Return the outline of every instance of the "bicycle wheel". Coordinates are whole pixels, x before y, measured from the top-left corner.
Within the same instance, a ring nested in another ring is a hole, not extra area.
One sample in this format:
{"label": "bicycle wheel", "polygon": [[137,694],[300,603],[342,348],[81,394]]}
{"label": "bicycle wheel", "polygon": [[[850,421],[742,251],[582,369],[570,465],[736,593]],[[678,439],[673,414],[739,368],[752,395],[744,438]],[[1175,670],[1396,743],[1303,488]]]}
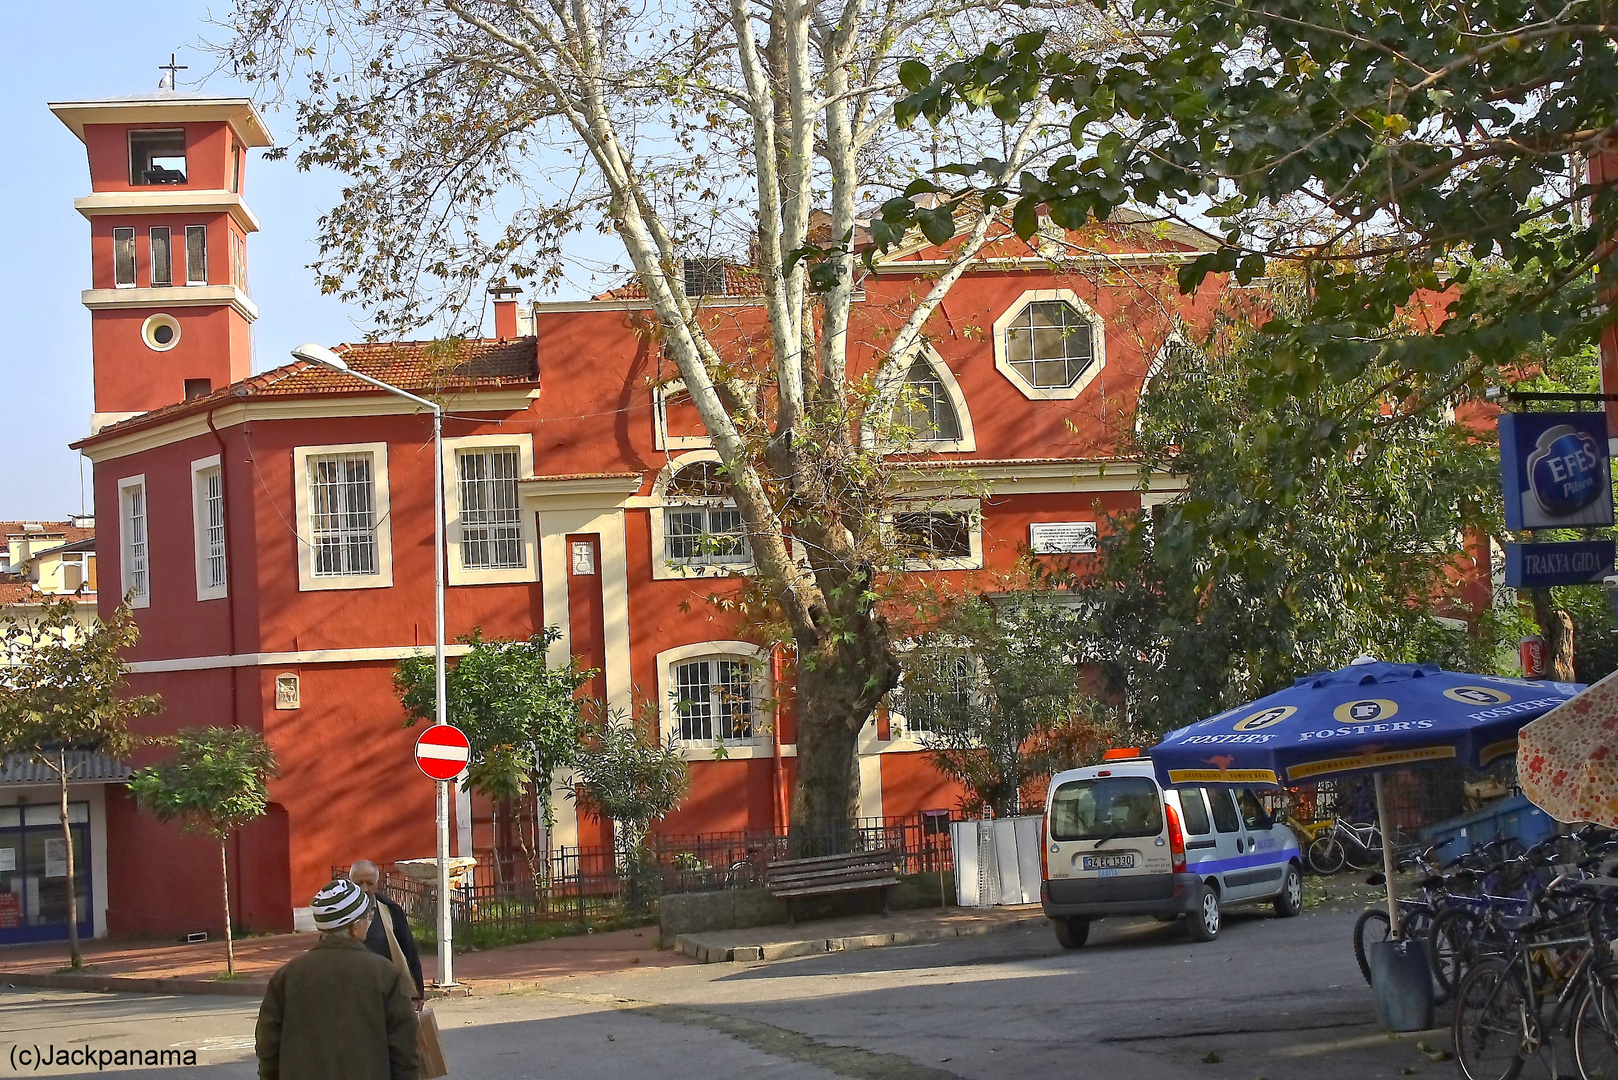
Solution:
{"label": "bicycle wheel", "polygon": [[1361,972],[1367,984],[1371,984],[1371,971],[1369,963],[1369,945],[1388,940],[1391,935],[1391,925],[1388,913],[1383,909],[1374,908],[1367,910],[1360,915],[1354,927],[1354,952]]}
{"label": "bicycle wheel", "polygon": [[1496,960],[1483,960],[1474,965],[1462,979],[1456,991],[1452,1033],[1456,1056],[1463,1076],[1470,1080],[1513,1080],[1523,1069],[1523,1026],[1527,1001],[1519,980],[1504,963]]}
{"label": "bicycle wheel", "polygon": [[1477,916],[1464,908],[1453,908],[1439,914],[1429,929],[1429,956],[1438,990],[1446,996],[1454,992],[1473,960],[1478,924]]}
{"label": "bicycle wheel", "polygon": [[760,874],[756,865],[750,861],[743,860],[732,864],[727,872],[725,880],[725,889],[741,889],[755,887],[759,882]]}
{"label": "bicycle wheel", "polygon": [[1575,1009],[1572,1027],[1575,1060],[1581,1080],[1615,1080],[1618,1076],[1618,965],[1609,964],[1597,973],[1597,988],[1584,994]]}
{"label": "bicycle wheel", "polygon": [[1312,870],[1318,875],[1329,876],[1338,872],[1344,867],[1346,857],[1342,843],[1334,835],[1326,834],[1315,839],[1310,845],[1307,852],[1307,859]]}

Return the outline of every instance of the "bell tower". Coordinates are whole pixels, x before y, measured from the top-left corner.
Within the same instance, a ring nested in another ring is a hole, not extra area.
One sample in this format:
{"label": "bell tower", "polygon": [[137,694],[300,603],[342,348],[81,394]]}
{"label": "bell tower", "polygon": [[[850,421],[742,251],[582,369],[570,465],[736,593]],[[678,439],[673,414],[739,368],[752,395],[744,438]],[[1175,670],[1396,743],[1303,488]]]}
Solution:
{"label": "bell tower", "polygon": [[92,432],[122,419],[210,392],[250,375],[250,328],[259,313],[247,287],[247,238],[260,227],[243,198],[247,150],[272,144],[263,120],[248,99],[195,95],[166,89],[147,96],[53,103],[49,109],[86,145],[91,193],[74,201],[91,226],[91,281],[81,298],[91,313],[94,386]]}

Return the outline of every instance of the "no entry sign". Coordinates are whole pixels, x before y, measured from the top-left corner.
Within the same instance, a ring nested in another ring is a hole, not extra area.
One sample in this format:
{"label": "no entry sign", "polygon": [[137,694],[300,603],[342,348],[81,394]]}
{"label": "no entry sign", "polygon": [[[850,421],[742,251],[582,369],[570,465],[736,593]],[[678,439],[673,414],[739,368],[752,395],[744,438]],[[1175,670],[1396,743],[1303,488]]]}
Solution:
{"label": "no entry sign", "polygon": [[454,779],[466,768],[469,758],[469,740],[464,733],[452,725],[443,724],[430,727],[418,738],[415,749],[416,762],[423,773],[436,781],[446,781]]}

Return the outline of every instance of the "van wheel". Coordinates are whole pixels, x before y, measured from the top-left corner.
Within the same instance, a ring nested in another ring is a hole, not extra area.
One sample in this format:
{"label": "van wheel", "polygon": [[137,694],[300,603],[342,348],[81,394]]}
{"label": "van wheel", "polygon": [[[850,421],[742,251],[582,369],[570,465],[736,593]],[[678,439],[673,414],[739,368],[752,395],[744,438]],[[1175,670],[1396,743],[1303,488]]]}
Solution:
{"label": "van wheel", "polygon": [[1211,883],[1205,883],[1195,909],[1187,914],[1187,926],[1190,938],[1195,942],[1210,942],[1218,936],[1222,921],[1219,892],[1217,886]]}
{"label": "van wheel", "polygon": [[1064,949],[1078,949],[1086,943],[1090,926],[1090,919],[1081,917],[1059,917],[1052,920],[1057,940]]}
{"label": "van wheel", "polygon": [[1288,864],[1281,889],[1274,901],[1274,907],[1278,917],[1294,917],[1301,913],[1302,901],[1302,885],[1301,874],[1296,863]]}

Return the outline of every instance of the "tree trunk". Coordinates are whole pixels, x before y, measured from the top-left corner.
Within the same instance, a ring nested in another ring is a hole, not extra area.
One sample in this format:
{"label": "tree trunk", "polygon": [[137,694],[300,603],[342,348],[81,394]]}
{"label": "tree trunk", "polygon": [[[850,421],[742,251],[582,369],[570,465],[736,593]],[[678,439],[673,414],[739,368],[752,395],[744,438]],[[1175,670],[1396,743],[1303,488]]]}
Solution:
{"label": "tree trunk", "polygon": [[897,683],[898,671],[885,631],[879,624],[868,622],[866,635],[832,649],[821,649],[808,664],[800,651],[796,682],[797,764],[789,839],[789,855],[797,857],[844,852],[858,812],[860,781],[857,750],[859,732],[883,696]]}
{"label": "tree trunk", "polygon": [[1556,605],[1550,588],[1535,588],[1528,591],[1536,621],[1544,641],[1550,676],[1557,681],[1570,682],[1575,681],[1574,635],[1571,617]]}
{"label": "tree trunk", "polygon": [[234,975],[234,963],[233,940],[229,884],[228,879],[228,865],[226,853],[227,837],[221,837],[219,846],[221,871],[225,936],[227,950],[227,974]]}
{"label": "tree trunk", "polygon": [[60,821],[66,846],[66,876],[68,915],[68,933],[71,967],[77,969],[83,966],[78,934],[76,871],[68,804],[68,780],[64,749],[58,751],[56,764],[59,783],[59,809]]}

